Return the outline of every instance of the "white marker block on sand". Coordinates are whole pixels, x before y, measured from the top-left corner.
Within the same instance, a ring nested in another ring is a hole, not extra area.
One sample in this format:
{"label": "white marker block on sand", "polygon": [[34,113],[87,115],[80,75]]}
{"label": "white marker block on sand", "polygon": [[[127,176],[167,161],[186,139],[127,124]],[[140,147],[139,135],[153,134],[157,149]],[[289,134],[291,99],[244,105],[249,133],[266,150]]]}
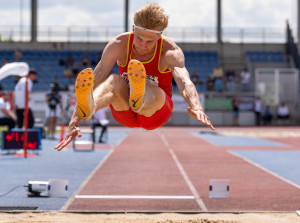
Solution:
{"label": "white marker block on sand", "polygon": [[67,197],[67,194],[69,181],[65,179],[50,179],[49,182],[49,193],[50,197]]}
{"label": "white marker block on sand", "polygon": [[209,198],[229,198],[229,180],[225,179],[210,179],[209,184]]}

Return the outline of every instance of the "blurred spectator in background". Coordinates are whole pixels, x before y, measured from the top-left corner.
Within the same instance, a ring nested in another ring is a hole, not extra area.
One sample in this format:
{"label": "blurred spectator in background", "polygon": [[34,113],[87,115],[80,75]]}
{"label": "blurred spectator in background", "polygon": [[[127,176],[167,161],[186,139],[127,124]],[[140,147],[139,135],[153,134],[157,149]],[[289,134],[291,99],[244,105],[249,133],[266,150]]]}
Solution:
{"label": "blurred spectator in background", "polygon": [[199,78],[199,76],[197,72],[194,72],[191,77],[191,81],[193,82],[195,86],[197,91],[200,91],[200,86],[201,88],[202,83]]}
{"label": "blurred spectator in background", "polygon": [[268,105],[267,105],[264,110],[262,117],[263,123],[264,125],[268,125],[271,124],[273,116],[273,113],[271,107]]}
{"label": "blurred spectator in background", "polygon": [[256,125],[259,126],[261,122],[261,117],[262,105],[262,101],[260,97],[258,97],[255,99],[254,110],[256,118]]}
{"label": "blurred spectator in background", "polygon": [[215,83],[212,77],[209,76],[206,82],[206,87],[207,91],[214,91],[215,87]]}
{"label": "blurred spectator in background", "polygon": [[75,94],[75,83],[73,79],[70,79],[69,82],[70,83],[66,86],[67,90],[68,91],[72,93],[74,92]]}
{"label": "blurred spectator in background", "polygon": [[51,139],[55,139],[56,126],[57,126],[58,119],[60,116],[62,112],[62,98],[56,85],[52,83],[50,85],[50,92],[49,90],[46,94],[45,101],[47,104],[46,109],[46,113],[48,132],[48,138]]}
{"label": "blurred spectator in background", "polygon": [[107,115],[108,107],[107,107],[100,109],[93,114],[92,124],[93,134],[93,141],[95,144],[95,133],[96,127],[102,127],[102,129],[99,138],[98,142],[101,143],[103,143],[103,136],[106,132],[107,130],[107,126],[109,123],[109,119],[108,121]]}
{"label": "blurred spectator in background", "polygon": [[250,73],[249,73],[247,68],[246,68],[241,72],[240,76],[241,82],[241,87],[242,91],[249,91],[250,89]]}
{"label": "blurred spectator in background", "polygon": [[218,65],[213,71],[213,72],[211,76],[215,83],[215,90],[219,92],[222,92],[224,88],[223,89],[224,74],[223,69]]}
{"label": "blurred spectator in background", "polygon": [[73,77],[72,71],[70,69],[66,68],[64,70],[64,74],[63,74],[65,78],[69,78],[68,79]]}
{"label": "blurred spectator in background", "polygon": [[14,52],[14,61],[17,62],[21,61],[23,57],[23,55],[20,49],[17,48]]}
{"label": "blurred spectator in background", "polygon": [[232,100],[233,116],[233,126],[239,126],[239,109],[240,99],[236,96],[234,96]]}
{"label": "blurred spectator in background", "polygon": [[72,76],[76,78],[79,72],[79,70],[76,63],[74,63],[72,67]]}
{"label": "blurred spectator in background", "polygon": [[7,57],[4,57],[2,61],[2,63],[1,67],[8,63],[8,61]]}
{"label": "blurred spectator in background", "polygon": [[15,127],[17,119],[16,115],[10,110],[11,107],[9,101],[9,93],[5,91],[2,92],[2,97],[0,97],[0,126],[8,126],[9,129],[11,129]]}
{"label": "blurred spectator in background", "polygon": [[87,54],[85,53],[82,54],[81,65],[80,63],[81,70],[91,66],[90,60]]}
{"label": "blurred spectator in background", "polygon": [[225,80],[226,84],[226,87],[227,91],[231,92],[235,92],[235,73],[230,66],[226,71],[225,76],[226,82]]}
{"label": "blurred spectator in background", "polygon": [[278,120],[283,120],[281,121],[289,120],[290,116],[289,108],[287,107],[285,103],[281,103],[277,110],[277,116]]}
{"label": "blurred spectator in background", "polygon": [[58,82],[56,77],[55,76],[52,80],[52,82],[50,84],[50,89],[55,89],[56,91],[60,91],[61,89],[61,88]]}
{"label": "blurred spectator in background", "polygon": [[[77,66],[73,58],[71,53],[68,53],[65,59],[64,60],[60,59],[59,61],[59,65],[62,66],[64,66],[64,77],[67,78],[71,78],[76,77],[74,73],[75,66],[76,68]],[[78,72],[78,68],[77,70],[76,74]]]}
{"label": "blurred spectator in background", "polygon": [[64,115],[65,113],[65,116],[68,121],[66,124],[68,125],[70,121],[74,111],[76,104],[76,102],[75,87],[73,83],[74,89],[74,91],[73,92],[69,92],[67,95],[66,105]]}
{"label": "blurred spectator in background", "polygon": [[64,61],[64,63],[65,67],[69,69],[70,67],[71,69],[74,63],[74,60],[71,54],[69,53],[68,53]]}
{"label": "blurred spectator in background", "polygon": [[[14,106],[16,110],[17,120],[17,124],[18,128],[22,128],[23,126],[24,119],[25,99],[25,91],[26,77],[22,77],[18,82],[15,87],[14,94]],[[30,70],[28,76],[28,83],[27,87],[28,91],[28,102],[30,102],[30,93],[32,89],[34,81],[36,80],[37,74],[35,70]],[[34,117],[32,111],[30,107],[30,103],[28,103],[28,128],[32,128],[34,125]]]}
{"label": "blurred spectator in background", "polygon": [[101,50],[98,54],[97,59],[93,61],[92,62],[92,66],[96,66],[101,59],[102,57],[102,52]]}

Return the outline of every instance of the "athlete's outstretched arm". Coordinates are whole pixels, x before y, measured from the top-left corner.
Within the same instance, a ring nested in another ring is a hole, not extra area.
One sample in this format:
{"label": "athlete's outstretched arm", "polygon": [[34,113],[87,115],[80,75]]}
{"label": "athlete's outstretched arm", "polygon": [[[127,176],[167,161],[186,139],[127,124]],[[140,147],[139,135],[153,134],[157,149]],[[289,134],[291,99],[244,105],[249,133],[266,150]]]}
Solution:
{"label": "athlete's outstretched arm", "polygon": [[201,105],[198,94],[194,85],[190,79],[189,74],[184,64],[184,57],[183,53],[180,48],[176,48],[170,52],[166,54],[166,59],[172,71],[174,79],[179,89],[181,95],[189,106],[187,110],[190,116],[200,121],[204,124],[209,126],[214,131],[214,128],[210,121],[209,117],[205,114]]}
{"label": "athlete's outstretched arm", "polygon": [[[97,65],[94,71],[94,91],[100,84],[106,80],[108,75],[110,74],[111,70],[118,58],[118,55],[120,55],[120,51],[122,47],[123,42],[127,43],[126,41],[122,41],[122,37],[124,39],[125,34],[124,36],[120,35],[109,42],[105,48],[103,52],[101,60]],[[77,136],[80,137],[82,136],[80,130],[79,125],[81,120],[77,112],[76,106],[78,105],[76,103],[75,108],[71,120],[68,127],[68,132],[66,136],[63,141],[58,144],[55,148],[55,149],[59,151],[66,147],[70,142],[74,140]]]}

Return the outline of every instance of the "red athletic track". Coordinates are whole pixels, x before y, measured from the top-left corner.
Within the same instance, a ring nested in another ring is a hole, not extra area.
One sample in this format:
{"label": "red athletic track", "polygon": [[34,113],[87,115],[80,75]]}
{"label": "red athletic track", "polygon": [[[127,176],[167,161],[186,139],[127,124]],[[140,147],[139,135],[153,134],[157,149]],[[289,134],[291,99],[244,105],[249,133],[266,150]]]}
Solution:
{"label": "red athletic track", "polygon": [[[105,161],[93,174],[76,195],[143,195],[194,196],[195,192],[191,191],[171,154],[173,151],[184,170],[192,185],[200,196],[198,200],[194,199],[93,199],[81,199],[73,197],[63,209],[70,211],[124,212],[129,211],[158,212],[167,211],[174,212],[227,211],[294,211],[300,208],[300,190],[284,181],[230,153],[229,150],[241,149],[254,150],[299,150],[300,139],[295,137],[279,137],[267,139],[291,145],[288,147],[229,147],[213,145],[188,132],[190,130],[209,131],[209,128],[179,128],[166,127],[151,131],[133,129],[119,145],[113,147],[113,151]],[[230,179],[230,199],[209,199],[209,179]],[[278,128],[274,129],[266,128],[216,128],[220,131],[232,130],[267,131],[284,131],[291,130],[300,131],[300,128]],[[198,204],[200,199],[204,202],[204,207]]]}

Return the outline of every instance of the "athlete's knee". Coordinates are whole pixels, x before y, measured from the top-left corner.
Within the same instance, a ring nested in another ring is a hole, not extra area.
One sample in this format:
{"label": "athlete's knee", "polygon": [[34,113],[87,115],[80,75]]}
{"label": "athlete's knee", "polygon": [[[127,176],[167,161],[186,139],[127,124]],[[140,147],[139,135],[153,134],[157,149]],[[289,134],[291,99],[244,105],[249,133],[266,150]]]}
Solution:
{"label": "athlete's knee", "polygon": [[125,79],[120,76],[115,74],[111,74],[107,79],[107,82],[114,87],[117,87],[125,85],[126,83]]}
{"label": "athlete's knee", "polygon": [[125,79],[120,76],[116,75],[110,75],[108,79],[109,83],[112,88],[112,91],[117,94],[121,93],[122,95],[123,93],[128,91],[128,85]]}

